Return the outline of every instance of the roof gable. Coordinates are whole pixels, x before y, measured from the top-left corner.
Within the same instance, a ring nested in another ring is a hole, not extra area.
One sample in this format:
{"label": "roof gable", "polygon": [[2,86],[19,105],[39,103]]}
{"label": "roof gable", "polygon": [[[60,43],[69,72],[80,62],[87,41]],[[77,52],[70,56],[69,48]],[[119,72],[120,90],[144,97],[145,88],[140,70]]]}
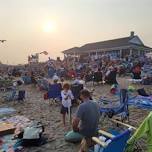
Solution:
{"label": "roof gable", "polygon": [[128,41],[131,43],[139,45],[144,45],[144,44],[138,36],[133,37],[131,40]]}

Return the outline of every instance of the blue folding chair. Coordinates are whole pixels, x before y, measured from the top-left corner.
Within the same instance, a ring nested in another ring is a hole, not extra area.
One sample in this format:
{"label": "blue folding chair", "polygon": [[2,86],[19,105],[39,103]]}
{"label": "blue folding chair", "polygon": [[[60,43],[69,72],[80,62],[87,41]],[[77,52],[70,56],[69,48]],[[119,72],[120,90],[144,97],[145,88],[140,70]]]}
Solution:
{"label": "blue folding chair", "polygon": [[17,100],[20,101],[24,101],[25,97],[25,90],[19,90],[18,95],[18,96]]}
{"label": "blue folding chair", "polygon": [[[88,152],[125,152],[126,146],[127,146],[127,142],[129,139],[131,135],[132,131],[132,130],[136,130],[136,128],[132,126],[121,122],[116,120],[111,120],[118,125],[118,124],[123,126],[126,127],[127,127],[127,129],[120,132],[121,131],[118,131],[114,130],[110,131],[110,133],[105,131],[101,130],[98,131],[99,134],[103,136],[101,137],[105,137],[105,140],[103,141],[96,137],[92,137],[92,140],[98,145],[96,145],[88,150],[90,151]],[[112,135],[111,133],[113,131]],[[109,140],[109,142],[106,141]]]}
{"label": "blue folding chair", "polygon": [[53,84],[49,85],[48,95],[48,99],[53,99],[53,101],[57,99],[57,100],[61,100],[61,95],[62,85],[59,83],[55,84]]}
{"label": "blue folding chair", "polygon": [[15,101],[17,98],[17,91],[14,89],[12,90],[5,95],[3,97],[4,101]]}
{"label": "blue folding chair", "polygon": [[125,89],[121,89],[120,92],[120,105],[116,107],[108,108],[100,108],[100,113],[105,115],[109,117],[110,118],[111,118],[115,115],[119,115],[117,114],[121,115],[122,122],[126,117],[129,121],[129,115],[128,100],[128,91]]}
{"label": "blue folding chair", "polygon": [[[127,144],[127,142],[129,139],[131,134],[131,130],[129,129],[128,129],[119,135],[112,137],[110,143],[107,143],[102,141],[95,137],[94,137],[91,139],[99,145],[99,148],[97,149],[93,148],[95,149],[88,151],[91,152],[124,152]],[[108,138],[109,140],[109,137]]]}
{"label": "blue folding chair", "polygon": [[22,76],[22,80],[24,81],[24,84],[28,85],[26,84],[31,84],[32,82],[31,81],[31,77],[29,76]]}
{"label": "blue folding chair", "polygon": [[47,80],[45,79],[38,79],[37,82],[37,86],[38,86],[40,90],[44,90],[48,91],[49,88],[49,84]]}

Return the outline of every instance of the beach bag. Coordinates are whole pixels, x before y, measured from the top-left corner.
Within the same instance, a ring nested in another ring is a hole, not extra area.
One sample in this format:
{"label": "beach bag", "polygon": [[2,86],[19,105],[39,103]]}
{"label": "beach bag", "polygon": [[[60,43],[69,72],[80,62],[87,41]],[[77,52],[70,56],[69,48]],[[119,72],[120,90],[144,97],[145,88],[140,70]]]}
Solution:
{"label": "beach bag", "polygon": [[69,131],[64,137],[65,141],[73,143],[76,143],[81,142],[82,138],[83,140],[83,135],[80,134],[80,133],[72,131]]}
{"label": "beach bag", "polygon": [[44,100],[47,100],[48,98],[48,92],[44,94]]}
{"label": "beach bag", "polygon": [[117,86],[118,85],[114,84],[111,86],[110,93],[115,94],[117,93]]}
{"label": "beach bag", "polygon": [[35,139],[40,139],[42,134],[44,131],[44,126],[39,122],[33,122],[31,125],[25,128],[24,127],[23,139],[31,140],[32,138],[32,140]]}
{"label": "beach bag", "polygon": [[42,138],[42,134],[44,131],[44,126],[39,122],[33,122],[32,124],[25,128],[24,129],[23,134],[23,138],[21,139],[22,145],[23,146],[39,146],[45,143],[45,141],[43,137]]}

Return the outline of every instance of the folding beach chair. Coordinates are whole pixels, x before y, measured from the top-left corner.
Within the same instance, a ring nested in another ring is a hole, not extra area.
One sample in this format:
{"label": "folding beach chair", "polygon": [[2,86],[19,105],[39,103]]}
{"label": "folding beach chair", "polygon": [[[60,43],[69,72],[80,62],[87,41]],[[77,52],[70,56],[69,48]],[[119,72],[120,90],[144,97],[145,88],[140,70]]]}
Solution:
{"label": "folding beach chair", "polygon": [[109,116],[107,117],[111,118],[115,115],[119,115],[118,114],[121,116],[121,120],[124,121],[126,117],[129,121],[129,115],[128,100],[128,91],[125,89],[121,89],[120,92],[120,105],[116,107],[108,108],[102,108],[101,106],[100,111],[100,113],[106,115],[104,116]]}
{"label": "folding beach chair", "polygon": [[[148,152],[152,152],[152,112],[149,113],[149,114],[143,121],[132,136],[129,140],[128,143],[126,150],[126,152],[133,152],[133,150],[135,146],[135,145],[139,140],[139,138],[140,140],[143,136],[145,140],[146,139],[147,144],[146,145],[146,150]],[[144,150],[141,148],[140,152],[144,151],[145,152],[145,150]]]}
{"label": "folding beach chair", "polygon": [[62,87],[60,83],[56,83],[58,84],[53,84],[49,85],[48,95],[48,99],[51,100],[52,98],[53,101],[60,100],[61,100],[61,93]]}
{"label": "folding beach chair", "polygon": [[[127,140],[130,138],[131,130],[127,129],[127,130],[120,134],[121,135],[115,136],[111,135],[110,142],[111,143],[107,143],[103,141],[100,141],[98,138],[94,137],[92,138],[94,142],[95,141],[98,145],[99,143],[99,147],[96,151],[95,147],[93,151],[90,150],[89,152],[115,152],[113,151],[119,152],[123,152],[125,151],[126,143],[127,145]],[[110,133],[103,134],[105,133],[103,132],[102,132],[102,135],[107,136],[105,135]]]}
{"label": "folding beach chair", "polygon": [[24,84],[28,85],[26,84],[31,84],[31,77],[27,76],[22,76],[22,80],[24,81]]}
{"label": "folding beach chair", "polygon": [[15,101],[17,98],[17,94],[16,90],[12,89],[14,90],[12,90],[2,97],[4,100],[5,101]]}
{"label": "folding beach chair", "polygon": [[94,75],[92,74],[86,74],[85,77],[85,83],[89,82],[93,82],[94,78]]}
{"label": "folding beach chair", "polygon": [[127,127],[128,128],[124,131],[120,133],[119,133],[116,135],[110,133],[102,130],[99,130],[98,133],[103,136],[98,137],[100,138],[94,137],[92,137],[92,140],[98,145],[96,145],[88,150],[90,151],[88,152],[125,152],[126,147],[127,143],[127,142],[129,139],[131,135],[133,129],[137,129],[129,125],[114,120],[113,122],[118,123]]}
{"label": "folding beach chair", "polygon": [[47,80],[45,79],[38,79],[37,82],[37,86],[38,86],[40,90],[44,90],[48,91],[49,88],[49,84]]}
{"label": "folding beach chair", "polygon": [[94,73],[94,77],[93,81],[97,83],[102,82],[102,72],[98,71]]}
{"label": "folding beach chair", "polygon": [[24,101],[25,97],[25,90],[19,90],[18,95],[18,96],[17,100],[20,101]]}
{"label": "folding beach chair", "polygon": [[80,92],[83,88],[83,84],[72,84],[71,86],[71,90],[73,94],[75,100],[76,98],[76,100],[79,99],[80,95]]}

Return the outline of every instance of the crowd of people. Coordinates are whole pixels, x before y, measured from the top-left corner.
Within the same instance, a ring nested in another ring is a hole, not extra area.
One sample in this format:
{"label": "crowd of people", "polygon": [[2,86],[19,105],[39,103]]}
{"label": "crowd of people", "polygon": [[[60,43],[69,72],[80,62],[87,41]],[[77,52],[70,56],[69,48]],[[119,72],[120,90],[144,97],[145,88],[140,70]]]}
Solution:
{"label": "crowd of people", "polygon": [[[152,73],[144,73],[147,65],[151,68],[151,63],[152,63],[151,59],[146,58],[136,59],[129,58],[116,60],[112,60],[108,57],[104,57],[93,62],[92,61],[88,61],[84,63],[80,62],[69,63],[65,60],[61,61],[58,57],[56,61],[49,58],[46,63],[41,63],[34,65],[14,66],[2,68],[0,69],[1,78],[7,79],[11,77],[30,77],[31,83],[38,85],[38,79],[45,78],[48,80],[53,79],[53,84],[57,85],[59,84],[58,81],[60,79],[62,84],[60,84],[61,90],[60,94],[61,96],[61,107],[60,111],[62,118],[63,125],[66,129],[66,115],[69,115],[69,120],[71,124],[74,131],[82,135],[87,145],[91,145],[91,137],[96,135],[98,127],[100,113],[99,112],[99,106],[92,99],[90,92],[86,89],[82,88],[80,91],[79,96],[81,103],[78,108],[76,113],[72,119],[71,112],[72,103],[75,97],[74,96],[70,86],[73,84],[81,84],[86,83],[90,81],[96,82],[98,83],[117,84],[117,75],[121,76],[122,75],[124,76],[128,74],[134,79],[142,79],[142,77],[145,82],[149,78],[149,85],[152,80]],[[80,152],[84,152],[85,145],[81,144]],[[72,84],[67,83],[63,83],[65,79],[66,80],[73,80]],[[52,84],[48,81],[48,85]],[[49,93],[49,86],[48,91]]]}
{"label": "crowd of people", "polygon": [[146,57],[142,57],[137,59],[135,58],[130,58],[128,57],[124,59],[111,59],[107,56],[104,57],[99,59],[94,60],[94,61],[90,60],[84,61],[82,62],[75,59],[71,60],[67,59],[61,60],[58,58],[55,60],[49,58],[47,62],[43,63],[38,63],[29,65],[11,66],[6,66],[6,68],[4,68],[0,67],[1,75],[13,76],[17,76],[26,75],[31,76],[33,81],[34,81],[34,77],[46,77],[51,78],[55,75],[59,76],[60,78],[69,79],[79,77],[87,82],[90,81],[95,81],[97,82],[104,81],[110,84],[117,83],[116,80],[116,73],[120,76],[130,75],[134,79],[141,79],[146,77],[149,78],[151,77],[151,73],[145,73],[144,69],[148,66],[147,65],[151,66],[151,59]]}

